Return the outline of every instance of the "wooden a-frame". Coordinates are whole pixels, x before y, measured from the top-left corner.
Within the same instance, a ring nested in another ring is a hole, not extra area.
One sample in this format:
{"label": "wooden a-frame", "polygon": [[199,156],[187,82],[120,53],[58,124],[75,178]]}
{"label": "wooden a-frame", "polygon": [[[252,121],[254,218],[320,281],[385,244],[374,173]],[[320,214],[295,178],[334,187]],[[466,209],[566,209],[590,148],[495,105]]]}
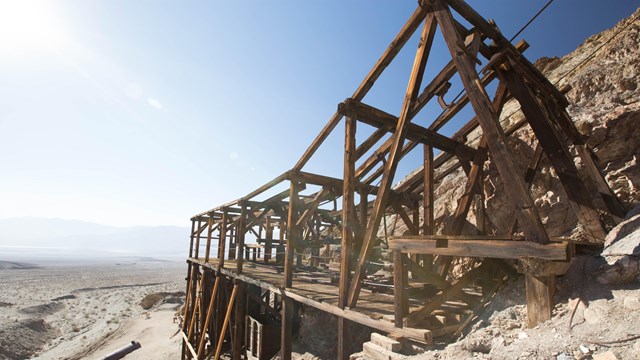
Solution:
{"label": "wooden a-frame", "polygon": [[[290,359],[293,301],[312,306],[339,317],[338,358],[348,358],[348,328],[351,321],[428,344],[432,337],[460,332],[469,319],[456,319],[452,299],[468,309],[476,308],[510,271],[502,259],[517,261],[519,271],[525,273],[529,327],[550,319],[555,276],[567,270],[574,243],[551,238],[532,199],[531,185],[543,159],[553,167],[582,229],[585,242],[602,243],[605,235],[604,222],[621,218],[625,211],[602,176],[583,139],[566,112],[567,99],[523,56],[527,43],[510,44],[491,21],[487,21],[462,0],[423,0],[350,98],[340,103],[338,109],[294,167],[246,196],[193,216],[192,220],[187,299],[183,330],[183,358],[219,357],[227,338],[234,358],[239,358],[244,345],[238,327],[244,313],[236,308],[237,316],[229,308],[254,301],[263,308],[269,304],[242,290],[244,285],[258,286],[278,299],[270,313],[281,311],[281,358]],[[367,92],[419,28],[419,39],[403,102],[397,116],[364,102]],[[394,214],[408,229],[407,233],[387,239],[394,261],[394,292],[390,305],[363,289],[383,218]],[[506,234],[488,228],[484,217],[492,215],[484,208],[484,168],[487,161],[496,166],[514,216]],[[343,179],[339,179],[304,171],[305,165],[344,118]],[[468,177],[461,197],[456,201],[453,221],[438,234],[435,230],[441,219],[434,219],[435,186],[460,167]],[[304,284],[311,275],[299,275],[300,270],[328,261],[319,254],[337,235],[341,250],[337,284],[313,285],[327,291],[320,297],[308,292]],[[529,127],[537,143],[525,172],[515,164],[508,140],[517,130]],[[451,59],[431,80],[425,77],[435,37],[442,36]],[[414,148],[421,147],[425,160],[415,167],[420,169],[394,188],[398,163]],[[472,257],[483,263],[457,279],[447,276],[452,257]],[[469,106],[475,115],[450,138],[437,132]],[[432,102],[437,102],[444,110],[430,125],[412,121]],[[517,102],[524,117],[511,125],[501,121],[502,110],[507,102]],[[458,77],[464,92],[448,105],[444,99],[454,77]],[[432,285],[437,292],[422,297],[408,294],[415,283]],[[356,134],[359,123],[376,128],[368,138],[358,144]],[[465,230],[470,209],[475,207],[476,221],[474,232]],[[585,173],[580,173],[571,154],[572,147],[584,165]],[[284,183],[289,188],[261,199],[265,193]],[[481,298],[467,288],[481,284]],[[364,290],[368,309],[358,308]],[[472,133],[480,134],[478,142],[466,139]],[[256,238],[257,244],[247,244],[246,234]],[[494,96],[488,96],[490,86],[495,86]],[[260,263],[263,270],[245,264]],[[218,253],[209,250],[217,243]],[[373,312],[378,300],[379,314]],[[449,322],[438,321],[445,315]],[[200,250],[206,238],[205,252]],[[342,207],[335,206],[340,198]]]}

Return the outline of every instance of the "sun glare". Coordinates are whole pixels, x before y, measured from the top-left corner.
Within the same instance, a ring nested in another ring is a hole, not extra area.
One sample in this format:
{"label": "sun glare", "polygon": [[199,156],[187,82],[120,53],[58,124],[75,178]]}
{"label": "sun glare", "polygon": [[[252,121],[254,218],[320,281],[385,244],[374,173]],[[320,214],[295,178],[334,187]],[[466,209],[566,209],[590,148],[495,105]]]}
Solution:
{"label": "sun glare", "polygon": [[57,15],[53,6],[56,2],[50,1],[15,0],[0,0],[0,52],[6,56],[17,55],[26,51],[49,49],[54,50],[59,50],[67,40],[67,35],[62,22]]}

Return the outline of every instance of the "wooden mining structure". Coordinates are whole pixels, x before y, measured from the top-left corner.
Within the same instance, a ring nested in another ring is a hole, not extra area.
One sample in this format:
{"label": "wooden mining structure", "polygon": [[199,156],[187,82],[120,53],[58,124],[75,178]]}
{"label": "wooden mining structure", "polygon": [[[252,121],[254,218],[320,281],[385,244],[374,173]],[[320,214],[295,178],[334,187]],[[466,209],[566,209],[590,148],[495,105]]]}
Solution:
{"label": "wooden mining structure", "polygon": [[[550,237],[533,200],[530,187],[544,157],[554,169],[581,226],[584,242],[603,243],[605,220],[619,220],[625,211],[599,171],[596,162],[566,111],[568,101],[521,53],[528,47],[524,42],[514,45],[503,36],[494,23],[483,18],[462,0],[420,0],[418,7],[351,97],[339,104],[338,109],[294,167],[248,195],[192,217],[186,296],[182,328],[183,359],[219,358],[224,352],[235,359],[267,359],[279,352],[282,359],[291,359],[292,335],[300,326],[298,314],[301,303],[337,317],[337,358],[347,359],[351,350],[349,329],[352,322],[419,343],[431,344],[433,337],[459,333],[514,267],[525,276],[529,327],[550,319],[555,276],[567,271],[576,242]],[[421,33],[404,100],[397,117],[362,101],[378,78],[416,31]],[[514,215],[508,232],[488,228],[485,216],[483,169],[488,160],[496,167]],[[434,186],[460,167],[468,177],[449,226],[435,234]],[[305,166],[331,132],[344,129],[343,179],[303,171]],[[535,150],[525,171],[515,164],[508,139],[518,129],[529,127],[535,139]],[[435,35],[443,37],[452,59],[429,81],[424,76]],[[393,255],[393,283],[378,283],[369,275],[379,267],[376,250],[383,239]],[[399,161],[417,146],[424,154],[416,172],[393,188]],[[449,138],[437,132],[469,104],[474,116]],[[392,214],[409,229],[400,237],[380,236],[381,224]],[[509,126],[499,120],[506,102],[517,102],[524,117]],[[432,101],[443,109],[428,126],[411,122]],[[452,260],[462,257],[476,259],[464,274],[453,277],[449,271]],[[452,81],[459,81],[464,91],[448,104],[444,99]],[[362,125],[376,128],[363,142],[356,141],[356,128]],[[468,214],[473,205],[476,222],[469,227]],[[479,141],[466,140],[472,132],[481,134]]]}

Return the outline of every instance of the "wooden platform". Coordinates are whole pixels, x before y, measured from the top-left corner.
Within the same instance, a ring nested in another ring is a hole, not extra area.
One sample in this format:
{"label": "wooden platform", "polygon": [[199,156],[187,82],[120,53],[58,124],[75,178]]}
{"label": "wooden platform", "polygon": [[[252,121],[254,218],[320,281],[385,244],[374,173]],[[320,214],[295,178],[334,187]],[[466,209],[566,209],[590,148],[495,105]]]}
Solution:
{"label": "wooden platform", "polygon": [[[224,260],[224,268],[220,269],[220,273],[228,277],[237,279],[246,283],[252,284],[275,293],[283,294],[292,299],[304,304],[332,314],[385,332],[398,334],[422,343],[432,343],[431,329],[399,328],[394,325],[394,299],[393,295],[378,293],[363,289],[356,309],[341,309],[338,305],[338,283],[332,284],[330,273],[322,271],[308,272],[294,272],[293,277],[292,287],[284,289],[282,286],[283,282],[283,275],[275,265],[267,265],[263,263],[245,261],[242,274],[236,273],[236,260]],[[203,258],[190,258],[188,261],[218,272],[218,259],[210,259],[206,263]],[[421,305],[418,301],[410,300],[409,305],[412,310],[418,309]],[[450,307],[456,304],[449,304]]]}

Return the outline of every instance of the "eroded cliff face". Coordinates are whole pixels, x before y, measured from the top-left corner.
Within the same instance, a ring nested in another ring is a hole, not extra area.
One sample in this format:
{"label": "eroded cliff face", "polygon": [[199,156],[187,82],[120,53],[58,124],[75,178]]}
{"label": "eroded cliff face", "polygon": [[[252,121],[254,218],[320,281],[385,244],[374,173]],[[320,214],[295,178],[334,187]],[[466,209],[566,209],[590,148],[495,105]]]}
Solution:
{"label": "eroded cliff face", "polygon": [[[638,164],[640,153],[640,45],[640,10],[613,28],[589,38],[573,52],[561,58],[541,58],[535,64],[559,89],[569,85],[572,89],[565,94],[570,103],[567,109],[578,129],[588,139],[587,143],[597,157],[598,164],[610,186],[629,210],[640,202],[640,168]],[[582,239],[584,234],[567,200],[565,192],[548,160],[544,156],[540,168],[531,187],[534,200],[550,236],[570,236],[575,239]],[[513,210],[506,197],[503,183],[494,165],[489,160],[484,167],[484,183],[487,229],[490,234],[506,234],[513,219]],[[456,208],[458,198],[462,195],[466,177],[460,168],[446,177],[435,186],[435,215],[439,233],[447,227]],[[524,174],[537,143],[527,125],[513,134],[509,141],[515,163]],[[501,115],[501,121],[505,129],[523,118],[516,101],[506,103]],[[401,221],[391,218],[387,220],[388,233],[401,234],[406,230]],[[469,213],[469,221],[465,233],[472,233],[475,222],[475,211],[473,206]],[[468,143],[475,147],[481,134],[479,130],[468,136]],[[582,170],[581,164],[577,160],[578,170]]]}

